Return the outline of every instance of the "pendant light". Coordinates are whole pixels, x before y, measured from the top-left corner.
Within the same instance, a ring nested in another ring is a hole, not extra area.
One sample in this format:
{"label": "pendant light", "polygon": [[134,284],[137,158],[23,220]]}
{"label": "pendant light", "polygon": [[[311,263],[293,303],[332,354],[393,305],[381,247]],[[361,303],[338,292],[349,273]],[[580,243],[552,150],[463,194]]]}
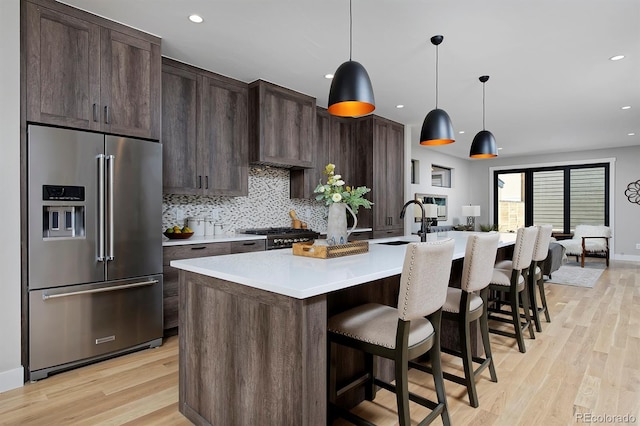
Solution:
{"label": "pendant light", "polygon": [[483,85],[483,130],[477,133],[473,140],[470,150],[470,158],[492,158],[498,156],[495,139],[493,134],[485,129],[485,83],[489,80],[489,76],[482,76],[478,78]]}
{"label": "pendant light", "polygon": [[420,137],[420,144],[430,146],[449,144],[455,142],[455,139],[452,124],[449,115],[443,110],[438,108],[438,45],[442,43],[444,37],[441,35],[436,35],[430,39],[432,44],[436,46],[436,105],[435,109],[429,112],[425,118],[423,124]]}
{"label": "pendant light", "polygon": [[333,115],[347,117],[353,117],[365,115],[375,110],[375,105],[373,89],[369,76],[365,68],[359,63],[351,59],[352,55],[352,9],[350,0],[350,49],[349,60],[340,65],[335,73],[331,84],[328,102],[328,112]]}

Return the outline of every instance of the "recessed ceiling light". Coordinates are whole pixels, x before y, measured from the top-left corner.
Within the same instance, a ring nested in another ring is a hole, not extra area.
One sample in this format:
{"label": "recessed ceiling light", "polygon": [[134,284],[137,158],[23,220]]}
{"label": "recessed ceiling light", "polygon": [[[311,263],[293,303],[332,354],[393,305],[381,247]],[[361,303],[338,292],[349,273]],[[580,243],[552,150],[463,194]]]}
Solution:
{"label": "recessed ceiling light", "polygon": [[404,105],[400,104],[399,104],[395,106],[397,107],[396,108],[400,109],[404,108]]}
{"label": "recessed ceiling light", "polygon": [[610,58],[608,58],[612,61],[617,61],[622,59],[626,57],[623,55],[617,55],[615,56],[614,56]]}
{"label": "recessed ceiling light", "polygon": [[502,147],[498,147],[498,150],[502,150],[503,148]]}
{"label": "recessed ceiling light", "polygon": [[332,79],[334,76],[334,74],[332,74],[328,73],[330,74],[325,74],[324,78],[325,77],[327,79]]}
{"label": "recessed ceiling light", "polygon": [[196,14],[193,14],[189,16],[189,20],[194,23],[201,23],[203,22],[203,18],[200,16]]}
{"label": "recessed ceiling light", "polygon": [[627,136],[633,136],[636,134],[632,132],[627,134],[629,135]]}
{"label": "recessed ceiling light", "polygon": [[463,130],[459,131],[459,134],[464,134],[465,132],[466,131]]}
{"label": "recessed ceiling light", "polygon": [[621,107],[622,110],[626,110],[631,109],[631,106],[625,106]]}

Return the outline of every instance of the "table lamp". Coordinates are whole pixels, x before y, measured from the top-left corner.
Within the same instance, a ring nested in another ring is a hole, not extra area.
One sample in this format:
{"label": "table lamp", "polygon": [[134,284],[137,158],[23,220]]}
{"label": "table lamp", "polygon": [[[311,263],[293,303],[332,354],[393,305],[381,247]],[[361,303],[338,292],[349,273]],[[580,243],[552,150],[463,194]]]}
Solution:
{"label": "table lamp", "polygon": [[[438,204],[423,204],[425,212],[426,232],[429,233],[431,232],[431,226],[434,219],[437,219],[438,215]],[[422,210],[419,205],[414,205],[414,214],[415,218],[420,219],[422,218]]]}
{"label": "table lamp", "polygon": [[475,217],[479,217],[480,215],[480,206],[476,205],[469,205],[467,206],[462,206],[462,214],[463,216],[467,216],[467,227],[472,227],[474,231],[475,229]]}

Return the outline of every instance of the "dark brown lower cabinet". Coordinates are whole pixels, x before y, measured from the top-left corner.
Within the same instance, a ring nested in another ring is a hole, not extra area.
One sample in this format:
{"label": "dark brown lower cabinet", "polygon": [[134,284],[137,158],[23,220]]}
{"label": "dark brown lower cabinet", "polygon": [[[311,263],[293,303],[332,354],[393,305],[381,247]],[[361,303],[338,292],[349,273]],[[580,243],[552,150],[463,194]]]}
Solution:
{"label": "dark brown lower cabinet", "polygon": [[349,235],[348,240],[351,241],[365,240],[372,239],[373,237],[373,232],[371,231],[357,231],[359,232],[354,232]]}
{"label": "dark brown lower cabinet", "polygon": [[197,244],[193,244],[163,247],[163,301],[164,323],[165,335],[172,335],[177,333],[178,321],[178,270],[170,266],[170,262],[174,260],[231,254],[265,250],[265,240],[247,240],[243,241],[239,241]]}

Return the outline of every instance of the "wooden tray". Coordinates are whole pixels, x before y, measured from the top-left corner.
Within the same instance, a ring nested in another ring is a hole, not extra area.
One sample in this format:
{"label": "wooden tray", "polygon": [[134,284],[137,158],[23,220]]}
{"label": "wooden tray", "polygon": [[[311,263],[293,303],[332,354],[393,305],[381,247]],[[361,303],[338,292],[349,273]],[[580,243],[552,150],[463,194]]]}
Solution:
{"label": "wooden tray", "polygon": [[294,255],[302,256],[325,259],[334,258],[351,255],[367,253],[369,250],[369,241],[354,241],[346,244],[334,245],[315,245],[311,242],[294,243],[292,246]]}

